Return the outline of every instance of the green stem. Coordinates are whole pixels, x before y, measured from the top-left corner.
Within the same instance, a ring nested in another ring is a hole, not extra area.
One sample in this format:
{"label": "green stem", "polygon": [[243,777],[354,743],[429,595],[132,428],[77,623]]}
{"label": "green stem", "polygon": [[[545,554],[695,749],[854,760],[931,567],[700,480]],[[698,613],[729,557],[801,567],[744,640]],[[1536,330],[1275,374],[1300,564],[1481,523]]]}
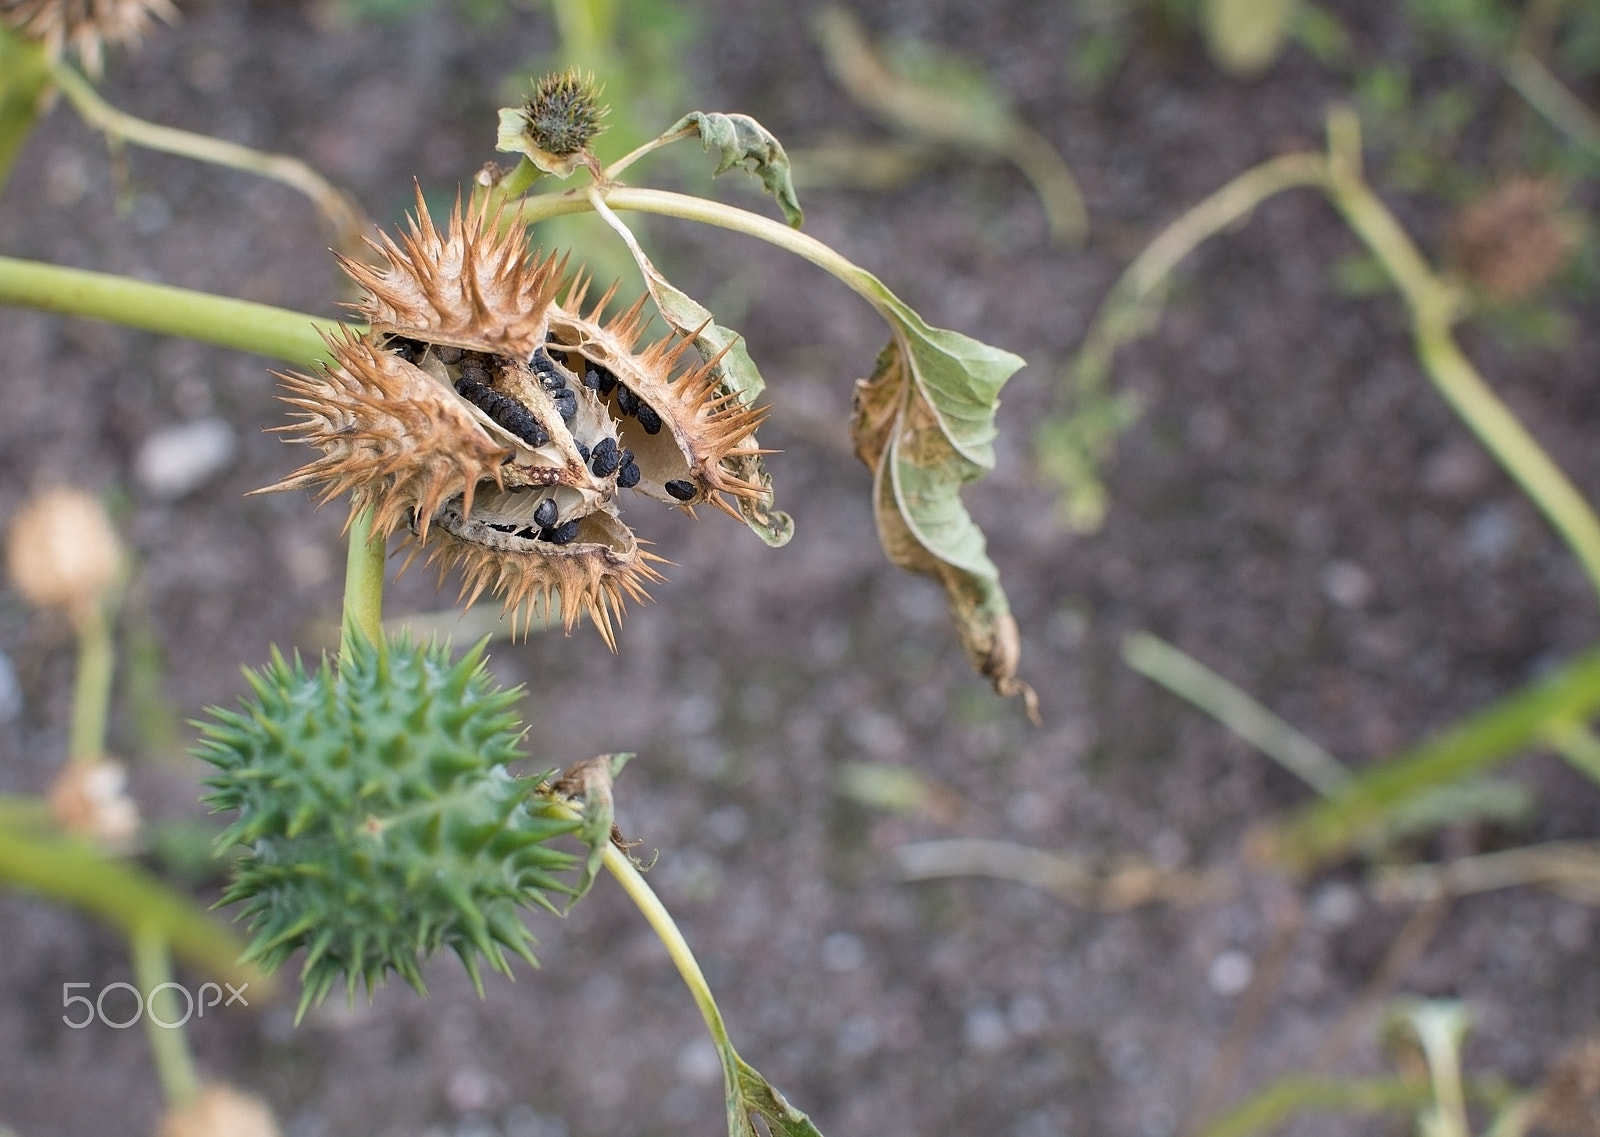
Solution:
{"label": "green stem", "polygon": [[[156,990],[174,981],[168,942],[157,927],[142,927],[131,936],[131,950],[135,984],[145,1000],[143,1019],[160,1082],[169,1107],[183,1106],[198,1097],[200,1082],[181,1022],[186,1018],[172,989]],[[192,1003],[186,1000],[184,1005],[192,1010]]]}
{"label": "green stem", "polygon": [[348,657],[355,635],[374,646],[383,644],[382,608],[385,573],[386,540],[371,536],[371,510],[363,510],[352,519],[347,536],[348,550],[340,645],[341,658]]}
{"label": "green stem", "polygon": [[107,104],[88,81],[68,65],[57,62],[51,72],[54,81],[84,120],[116,141],[126,141],[142,147],[261,176],[292,187],[308,197],[337,234],[340,246],[354,246],[367,223],[350,198],[302,161],[286,156],[263,152],[242,145],[142,120]]}
{"label": "green stem", "polygon": [[34,836],[0,828],[0,883],[35,892],[58,902],[74,905],[122,929],[130,937],[152,929],[158,931],[176,954],[218,979],[250,984],[257,989],[267,988],[268,980],[261,972],[237,962],[245,947],[224,927],[215,923],[185,897],[171,890],[143,871],[109,857],[83,841],[55,836]]}
{"label": "green stem", "polygon": [[[629,858],[609,842],[603,853],[603,862],[644,916],[666,948],[673,962],[690,990],[721,1055],[732,1050],[725,1024],[698,963],[673,918]],[[737,1083],[737,1069],[728,1069],[724,1058],[725,1072],[733,1085]]]}
{"label": "green stem", "polygon": [[662,135],[642,144],[605,168],[603,176],[607,183],[614,181],[618,175],[644,156],[677,141],[698,135],[699,127],[689,126]]}
{"label": "green stem", "polygon": [[1600,153],[1600,117],[1575,95],[1527,47],[1518,47],[1511,52],[1501,65],[1503,77],[1548,123],[1591,154]]}
{"label": "green stem", "polygon": [[69,745],[69,759],[74,762],[93,763],[104,758],[114,667],[114,654],[110,620],[105,601],[93,605],[80,621],[77,629],[78,651]]}
{"label": "green stem", "polygon": [[39,119],[45,100],[50,78],[50,68],[43,42],[26,39],[8,27],[0,25],[0,189],[3,189],[15,160]]}
{"label": "green stem", "polygon": [[115,275],[0,256],[0,303],[101,320],[157,333],[175,335],[275,358],[308,368],[332,359],[320,333],[336,331],[338,322],[283,309]]}
{"label": "green stem", "polygon": [[1524,490],[1577,556],[1596,591],[1600,593],[1600,521],[1584,499],[1473,367],[1453,338],[1451,328],[1459,312],[1459,295],[1432,272],[1406,232],[1361,177],[1359,127],[1352,112],[1344,110],[1329,114],[1330,166],[1327,190],[1337,209],[1393,278],[1411,311],[1413,335],[1419,359],[1435,386],[1517,484]]}
{"label": "green stem", "polygon": [[[893,295],[877,278],[820,241],[779,222],[724,204],[669,191],[613,187],[597,189],[605,202],[613,208],[656,214],[703,223],[756,237],[803,258],[832,274],[869,302],[888,321],[897,327],[904,315],[887,298]],[[561,194],[548,194],[523,200],[519,219],[530,225],[553,217],[589,211],[593,206],[584,196]]]}

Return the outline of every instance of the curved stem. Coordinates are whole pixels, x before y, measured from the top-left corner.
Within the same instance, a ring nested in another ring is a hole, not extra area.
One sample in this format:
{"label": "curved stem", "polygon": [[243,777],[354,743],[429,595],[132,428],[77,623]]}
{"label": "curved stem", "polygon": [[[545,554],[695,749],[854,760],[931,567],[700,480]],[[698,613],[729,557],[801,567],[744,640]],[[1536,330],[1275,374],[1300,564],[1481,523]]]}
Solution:
{"label": "curved stem", "polygon": [[368,643],[375,646],[383,644],[382,611],[386,541],[371,535],[371,510],[363,510],[352,519],[347,536],[348,546],[347,567],[341,628],[340,657],[348,657],[354,637],[358,635]]}
{"label": "curved stem", "polygon": [[[597,188],[604,201],[613,208],[657,214],[703,223],[756,237],[805,259],[835,276],[869,302],[888,322],[897,323],[902,316],[884,297],[891,295],[881,281],[820,241],[776,221],[729,205],[668,191],[621,187]],[[529,225],[558,216],[588,211],[592,207],[589,201],[573,192],[526,198],[520,205],[520,220]]]}
{"label": "curved stem", "polygon": [[115,275],[0,256],[0,303],[96,319],[158,333],[176,335],[275,358],[308,368],[331,359],[320,332],[337,330],[339,322],[284,309]]}
{"label": "curved stem", "polygon": [[637,147],[604,169],[603,176],[606,182],[612,182],[624,170],[646,155],[679,140],[697,135],[698,127],[689,126],[657,137]]}
{"label": "curved stem", "polygon": [[1600,518],[1468,360],[1450,331],[1460,308],[1456,291],[1436,276],[1398,221],[1360,176],[1359,124],[1347,109],[1329,115],[1330,156],[1327,192],[1350,226],[1393,278],[1411,312],[1413,337],[1420,362],[1438,390],[1551,523],[1577,557],[1595,589],[1600,592]]}
{"label": "curved stem", "polygon": [[257,175],[288,185],[308,197],[334,230],[340,247],[354,248],[367,222],[348,196],[304,162],[291,157],[263,152],[235,143],[145,121],[109,105],[83,76],[66,64],[58,62],[51,69],[51,77],[84,120],[113,139],[132,143],[138,146]]}
{"label": "curved stem", "polygon": [[136,930],[131,937],[131,951],[135,985],[145,1000],[143,1017],[159,1080],[169,1107],[183,1106],[199,1095],[200,1083],[182,1023],[188,1016],[180,1014],[176,997],[171,990],[156,991],[173,980],[169,944],[159,928],[145,926]]}
{"label": "curved stem", "polygon": [[700,967],[671,915],[627,856],[608,842],[603,852],[603,863],[641,912],[667,950],[674,964],[691,992],[720,1053],[730,1048],[727,1030]]}
{"label": "curved stem", "polygon": [[14,886],[79,908],[118,927],[131,936],[156,928],[175,953],[219,980],[248,983],[259,991],[270,986],[270,980],[257,969],[238,962],[244,947],[228,929],[212,920],[188,898],[173,891],[144,871],[107,856],[83,841],[56,836],[29,836],[17,830],[0,828],[0,885]]}

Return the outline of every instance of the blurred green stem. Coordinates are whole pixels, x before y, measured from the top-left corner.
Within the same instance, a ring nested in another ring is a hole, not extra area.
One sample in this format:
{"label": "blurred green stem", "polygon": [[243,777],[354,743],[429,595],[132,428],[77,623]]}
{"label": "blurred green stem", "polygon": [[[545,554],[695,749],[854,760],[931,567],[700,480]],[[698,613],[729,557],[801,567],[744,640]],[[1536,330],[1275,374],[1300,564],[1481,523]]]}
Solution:
{"label": "blurred green stem", "polygon": [[1502,74],[1506,81],[1542,117],[1554,128],[1568,137],[1572,142],[1593,154],[1600,153],[1600,117],[1575,95],[1526,46],[1519,46],[1511,51],[1501,65]]}
{"label": "blurred green stem", "polygon": [[294,158],[264,152],[213,137],[147,122],[107,104],[83,76],[66,64],[58,61],[51,69],[51,78],[85,121],[113,140],[130,142],[141,147],[258,175],[289,186],[306,195],[332,228],[341,247],[354,247],[367,222],[350,198],[304,162]]}
{"label": "blurred green stem", "polygon": [[217,924],[187,898],[171,890],[141,870],[110,857],[80,839],[49,835],[35,836],[0,828],[0,882],[78,907],[121,928],[130,938],[148,930],[158,931],[174,952],[218,979],[247,982],[263,990],[269,982],[258,970],[237,963],[244,946],[225,928]]}
{"label": "blurred green stem", "polygon": [[1577,556],[1596,591],[1600,593],[1600,522],[1584,499],[1478,373],[1453,339],[1451,328],[1460,313],[1460,296],[1433,273],[1402,227],[1362,178],[1359,121],[1349,108],[1336,108],[1328,117],[1329,161],[1328,193],[1346,221],[1388,271],[1411,310],[1413,336],[1420,361],[1437,388],[1495,458],[1535,503]]}
{"label": "blurred green stem", "polygon": [[386,540],[372,536],[370,510],[363,510],[352,519],[347,536],[348,550],[340,645],[341,658],[348,656],[354,637],[358,635],[370,645],[383,645],[382,612]]}
{"label": "blurred green stem", "polygon": [[111,626],[107,599],[93,604],[78,622],[77,633],[78,654],[69,742],[69,757],[71,761],[88,764],[100,761],[104,757],[114,668],[114,655]]}
{"label": "blurred green stem", "polygon": [[157,333],[174,335],[275,358],[308,368],[331,359],[320,331],[334,332],[340,326],[336,321],[316,318],[307,314],[121,276],[0,256],[0,303],[101,320]]}
{"label": "blurred green stem", "polygon": [[[174,988],[169,945],[158,927],[145,926],[136,930],[130,938],[135,985],[145,1000],[143,1019],[163,1092],[169,1107],[186,1105],[198,1095],[200,1084],[182,1022],[187,1020],[187,1014],[180,1013]],[[192,1012],[194,998],[190,994],[182,1004]]]}
{"label": "blurred green stem", "polygon": [[7,26],[0,24],[0,189],[4,188],[13,164],[37,122],[46,99],[50,76],[50,68],[43,42],[25,39]]}

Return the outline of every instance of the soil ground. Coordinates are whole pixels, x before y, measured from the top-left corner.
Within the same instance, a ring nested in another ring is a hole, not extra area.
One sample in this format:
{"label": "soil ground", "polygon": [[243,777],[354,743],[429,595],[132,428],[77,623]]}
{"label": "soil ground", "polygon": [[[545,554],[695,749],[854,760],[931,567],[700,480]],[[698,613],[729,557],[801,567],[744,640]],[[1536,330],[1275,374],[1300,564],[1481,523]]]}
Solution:
{"label": "soil ground", "polygon": [[[853,380],[867,373],[886,333],[868,308],[825,275],[747,239],[660,222],[649,227],[668,274],[744,332],[769,381],[771,468],[798,535],[779,552],[717,514],[691,523],[635,506],[672,579],[626,618],[615,656],[587,629],[492,647],[494,672],[525,685],[535,755],[555,766],[614,749],[639,752],[619,784],[623,828],[660,857],[651,877],[698,953],[742,1052],[830,1135],[1170,1136],[1275,1075],[1307,1068],[1412,913],[1371,902],[1351,867],[1290,888],[1242,865],[1248,826],[1309,797],[1298,781],[1119,662],[1120,638],[1147,629],[1194,653],[1350,763],[1367,762],[1489,703],[1596,640],[1600,621],[1579,567],[1424,379],[1394,298],[1342,296],[1329,267],[1356,245],[1323,200],[1290,193],[1196,255],[1155,334],[1119,355],[1115,381],[1146,405],[1109,469],[1112,511],[1093,537],[1065,531],[1028,461],[1032,425],[1056,403],[1064,365],[1115,275],[1163,223],[1255,161],[1312,145],[1340,82],[1297,49],[1251,83],[1221,76],[1187,36],[1143,38],[1103,89],[1074,88],[1064,64],[1085,27],[1055,0],[988,5],[905,0],[865,12],[872,29],[967,51],[1075,168],[1097,228],[1086,252],[1052,248],[1029,186],[1007,166],[945,164],[894,190],[807,189],[808,228],[878,274],[933,323],[980,336],[1030,360],[1004,393],[999,469],[967,495],[1005,579],[1045,718],[1040,730],[968,672],[935,587],[884,562],[846,429]],[[245,498],[304,459],[261,428],[282,420],[267,361],[90,323],[0,311],[0,519],[34,486],[63,479],[115,494],[140,569],[133,597],[165,659],[165,694],[182,717],[234,700],[271,643],[317,651],[339,607],[342,511],[290,494]],[[423,1134],[595,1137],[719,1131],[721,1093],[696,1012],[656,940],[622,896],[604,883],[564,921],[533,915],[543,968],[475,995],[453,960],[429,967],[427,1000],[394,985],[350,1011],[332,1003],[293,1028],[292,997],[209,1018],[192,1033],[202,1069],[267,1097],[290,1137]],[[392,226],[418,180],[442,194],[490,158],[500,79],[555,48],[548,12],[511,9],[488,27],[438,7],[397,23],[349,25],[314,7],[265,1],[190,5],[182,22],[112,60],[103,92],[140,116],[310,158]],[[291,190],[176,159],[131,151],[120,183],[96,135],[58,106],[28,144],[0,206],[0,251],[333,314],[340,280],[312,211]],[[142,1032],[63,1027],[60,985],[127,980],[127,954],[114,934],[63,907],[0,897],[0,1122],[22,1137],[151,1133],[161,1101]],[[1531,1085],[1564,1045],[1600,1023],[1593,912],[1566,899],[1521,889],[1458,901],[1396,990],[1466,1000],[1477,1020],[1467,1064]],[[828,79],[800,5],[764,0],[703,6],[682,60],[690,102],[658,108],[662,127],[694,107],[750,112],[796,151],[830,134],[883,135]],[[891,851],[912,840],[990,837],[1105,860],[1129,854],[1224,874],[1226,899],[1102,914],[999,881],[899,882]],[[1565,346],[1511,348],[1469,327],[1465,346],[1582,491],[1600,498],[1595,304],[1578,299]],[[0,646],[18,670],[25,705],[0,731],[0,792],[41,792],[65,749],[71,637],[0,591]],[[1429,857],[1597,832],[1600,792],[1546,755],[1513,767],[1539,804],[1522,827],[1460,827],[1411,852]],[[162,427],[215,414],[238,433],[234,464],[181,501],[157,501],[132,479],[138,446]],[[1507,97],[1488,68],[1430,59],[1388,4],[1331,3],[1366,50],[1410,62],[1417,85],[1461,82],[1493,106]],[[847,762],[913,767],[942,787],[934,809],[886,815],[837,792]],[[135,761],[134,788],[148,816],[195,816],[198,772],[180,745]],[[415,569],[389,591],[391,612],[437,610],[455,596]],[[1388,196],[1427,248],[1439,249],[1446,215],[1423,197]],[[1255,1012],[1237,980],[1266,968],[1276,936],[1284,969]],[[1385,1069],[1367,1020],[1335,1070]],[[1373,1132],[1376,1122],[1310,1118],[1294,1134]],[[117,749],[134,749],[137,723],[123,702],[112,726]],[[1471,135],[1453,159],[1482,174],[1489,142]],[[766,208],[736,183],[717,191]]]}

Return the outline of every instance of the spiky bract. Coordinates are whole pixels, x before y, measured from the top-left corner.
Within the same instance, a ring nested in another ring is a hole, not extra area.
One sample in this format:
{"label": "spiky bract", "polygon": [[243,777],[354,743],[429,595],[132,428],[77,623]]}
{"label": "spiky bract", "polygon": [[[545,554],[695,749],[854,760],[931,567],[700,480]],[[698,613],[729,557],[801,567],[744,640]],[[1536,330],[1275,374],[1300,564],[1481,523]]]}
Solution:
{"label": "spiky bract", "polygon": [[359,978],[370,993],[392,970],[421,991],[420,963],[443,948],[454,949],[481,990],[478,956],[509,975],[504,948],[532,962],[532,938],[517,915],[518,905],[551,906],[546,893],[571,891],[556,874],[573,867],[576,858],[546,843],[575,829],[576,824],[531,796],[542,778],[513,778],[505,764],[520,757],[517,717],[509,710],[518,693],[497,688],[483,667],[481,646],[452,664],[446,647],[398,642],[375,648],[357,639],[335,672],[326,662],[314,673],[276,653],[265,670],[245,673],[255,696],[239,712],[213,708],[196,753],[216,768],[207,803],[240,814],[218,841],[247,847],[222,904],[242,902],[254,936],[246,957],[273,969],[299,948],[307,948],[299,1013],[322,999],[342,975],[352,998]]}
{"label": "spiky bract", "polygon": [[0,0],[0,20],[29,38],[43,40],[52,55],[59,56],[65,48],[72,48],[92,76],[101,74],[105,45],[134,46],[141,40],[155,17],[170,23],[178,17],[178,10],[170,0]]}

